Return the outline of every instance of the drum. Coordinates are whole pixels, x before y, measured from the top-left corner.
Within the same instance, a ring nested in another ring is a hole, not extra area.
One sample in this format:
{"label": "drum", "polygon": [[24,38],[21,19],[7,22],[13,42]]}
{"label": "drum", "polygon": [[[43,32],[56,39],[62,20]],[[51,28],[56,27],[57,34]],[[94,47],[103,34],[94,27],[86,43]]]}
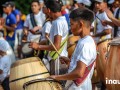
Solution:
{"label": "drum", "polygon": [[40,59],[36,57],[31,57],[33,58],[28,58],[16,61],[12,66],[10,70],[10,90],[23,90],[23,84],[27,82],[35,79],[39,79],[49,77],[50,75],[48,71]]}
{"label": "drum", "polygon": [[107,40],[102,41],[97,44],[97,47],[98,51],[97,49],[98,53],[96,61],[96,66],[97,72],[100,78],[100,81],[101,79],[104,83],[105,81],[105,77],[104,79],[105,71],[106,61],[107,57],[106,59],[108,48],[109,50],[108,45],[108,43],[112,40],[105,39]]}
{"label": "drum", "polygon": [[68,47],[67,50],[68,52],[68,56],[70,59],[74,51],[77,44],[77,42],[80,38],[81,37],[77,36],[70,35],[68,38]]}
{"label": "drum", "polygon": [[34,50],[31,48],[29,48],[29,44],[30,43],[27,42],[23,43],[22,48],[22,53],[24,57],[30,57],[34,56]]}
{"label": "drum", "polygon": [[[106,81],[106,85],[108,90],[120,90],[120,69],[119,71],[120,67],[120,38],[115,38],[117,39],[113,39],[111,42],[110,44],[109,42],[110,46],[110,50],[108,54],[108,58],[106,66],[106,72],[105,70],[106,74],[105,72]],[[111,79],[112,81],[113,82],[110,81]]]}
{"label": "drum", "polygon": [[63,90],[62,87],[57,81],[51,80],[47,79],[49,80],[45,79],[39,79],[37,80],[33,80],[26,83],[25,83],[23,87],[24,87],[24,90]]}

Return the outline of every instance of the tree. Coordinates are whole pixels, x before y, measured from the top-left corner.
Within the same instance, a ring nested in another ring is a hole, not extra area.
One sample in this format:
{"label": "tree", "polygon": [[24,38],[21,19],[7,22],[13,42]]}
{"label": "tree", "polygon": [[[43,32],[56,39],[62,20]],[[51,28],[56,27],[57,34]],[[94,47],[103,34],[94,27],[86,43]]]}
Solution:
{"label": "tree", "polygon": [[30,5],[32,0],[14,0],[15,4],[16,4],[16,8],[20,10],[22,13],[27,14],[30,12]]}

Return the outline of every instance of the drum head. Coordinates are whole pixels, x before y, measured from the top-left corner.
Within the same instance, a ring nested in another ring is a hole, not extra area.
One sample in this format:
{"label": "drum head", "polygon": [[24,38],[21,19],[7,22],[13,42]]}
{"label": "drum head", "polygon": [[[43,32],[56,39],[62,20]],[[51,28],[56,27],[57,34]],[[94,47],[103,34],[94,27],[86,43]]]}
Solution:
{"label": "drum head", "polygon": [[25,43],[22,48],[22,53],[25,55],[30,55],[33,51],[33,49],[31,48],[29,48],[29,43]]}
{"label": "drum head", "polygon": [[120,45],[120,37],[118,38],[116,38],[112,40],[109,44],[112,45]]}

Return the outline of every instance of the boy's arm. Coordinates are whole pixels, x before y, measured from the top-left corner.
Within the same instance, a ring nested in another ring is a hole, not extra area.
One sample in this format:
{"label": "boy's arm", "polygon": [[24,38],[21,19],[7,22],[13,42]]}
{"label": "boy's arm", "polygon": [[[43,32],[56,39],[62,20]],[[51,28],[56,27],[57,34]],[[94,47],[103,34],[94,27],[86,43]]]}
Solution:
{"label": "boy's arm", "polygon": [[[44,50],[51,51],[55,51],[54,47],[51,45],[40,45],[36,43],[30,43],[30,47],[37,50]],[[54,39],[54,43],[53,43],[57,49],[58,51],[60,48],[62,38],[62,36],[58,35],[56,35]]]}
{"label": "boy's arm", "polygon": [[57,80],[75,80],[75,79],[83,77],[85,72],[86,66],[87,65],[80,61],[77,61],[77,65],[75,69],[71,72],[67,74],[61,75],[53,75],[49,77]]}

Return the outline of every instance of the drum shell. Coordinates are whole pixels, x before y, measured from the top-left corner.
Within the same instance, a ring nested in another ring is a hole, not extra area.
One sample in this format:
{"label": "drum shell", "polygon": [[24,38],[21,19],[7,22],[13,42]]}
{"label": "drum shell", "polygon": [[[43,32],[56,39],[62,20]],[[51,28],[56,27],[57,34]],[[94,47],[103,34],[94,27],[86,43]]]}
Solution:
{"label": "drum shell", "polygon": [[59,83],[55,82],[48,81],[45,81],[41,82],[37,82],[29,85],[24,89],[27,90],[63,90],[61,85]]}
{"label": "drum shell", "polygon": [[[31,57],[33,58],[28,58],[21,60],[15,62],[12,66],[10,72],[10,89],[13,90],[23,90],[23,85],[24,83],[29,81],[32,80],[41,78],[45,78],[50,76],[47,69],[46,68],[39,58],[35,57]],[[40,73],[45,73],[40,75],[39,75]],[[29,76],[31,77],[26,77]],[[22,78],[25,77],[27,78]],[[17,79],[19,80],[16,80]],[[17,81],[14,81],[15,80]]]}
{"label": "drum shell", "polygon": [[120,44],[118,45],[111,45],[110,48],[108,59],[107,61],[105,75],[107,84],[106,82],[106,85],[108,90],[120,90],[120,84],[113,84],[109,84],[109,81],[107,80],[119,80],[119,83],[120,83],[120,69],[119,71],[120,65]]}
{"label": "drum shell", "polygon": [[100,80],[104,82],[105,84],[105,71],[106,63],[107,57],[106,59],[107,53],[108,50],[109,52],[108,43],[112,40],[108,40],[104,41],[98,44],[97,47],[98,51],[97,49],[98,53],[96,60],[96,67],[98,75],[100,78]]}
{"label": "drum shell", "polygon": [[68,42],[68,49],[67,47],[68,54],[68,56],[70,59],[75,49],[77,44],[76,41],[77,41],[81,38],[79,36],[75,36],[71,35],[70,37],[69,35]]}

